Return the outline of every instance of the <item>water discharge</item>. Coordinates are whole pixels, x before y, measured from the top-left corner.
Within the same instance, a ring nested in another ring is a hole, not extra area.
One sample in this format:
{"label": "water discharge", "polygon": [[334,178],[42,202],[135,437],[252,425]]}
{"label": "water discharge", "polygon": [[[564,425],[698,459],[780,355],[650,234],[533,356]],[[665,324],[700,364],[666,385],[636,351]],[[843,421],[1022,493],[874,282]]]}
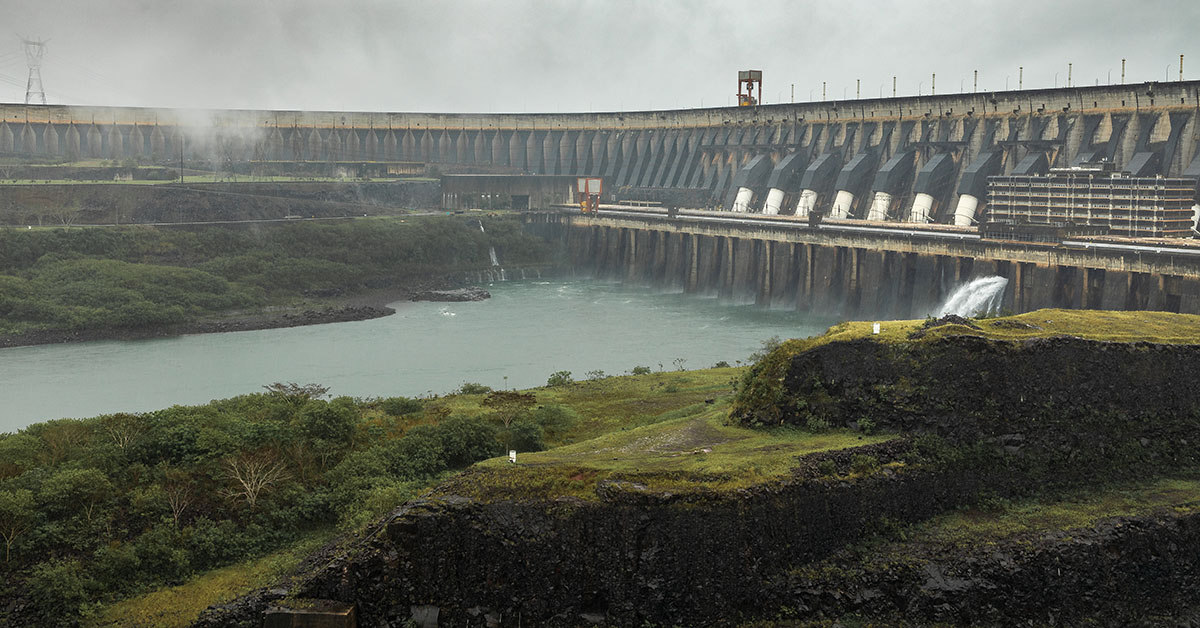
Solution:
{"label": "water discharge", "polygon": [[947,299],[938,310],[937,315],[939,317],[951,314],[967,317],[985,314],[998,314],[1002,305],[1004,292],[1009,280],[998,276],[990,276],[975,279],[957,288]]}

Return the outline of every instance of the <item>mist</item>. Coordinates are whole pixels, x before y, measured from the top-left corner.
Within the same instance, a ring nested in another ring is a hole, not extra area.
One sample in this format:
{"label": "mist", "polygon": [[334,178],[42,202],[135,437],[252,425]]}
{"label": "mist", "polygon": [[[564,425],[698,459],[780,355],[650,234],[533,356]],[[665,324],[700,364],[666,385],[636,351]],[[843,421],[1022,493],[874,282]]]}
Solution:
{"label": "mist", "polygon": [[738,69],[763,69],[765,103],[804,101],[826,99],[891,96],[894,76],[898,95],[930,94],[935,77],[937,94],[972,90],[977,69],[979,91],[1017,89],[1022,66],[1025,88],[1066,86],[1070,62],[1073,85],[1119,82],[1122,57],[1127,59],[1127,83],[1178,78],[1179,54],[1186,54],[1184,78],[1200,78],[1200,51],[1183,25],[1200,22],[1200,4],[1185,0],[1161,2],[1036,2],[817,0],[812,2],[679,0],[484,1],[470,0],[336,3],[307,0],[164,2],[153,0],[0,0],[8,31],[0,34],[0,102],[24,102],[27,72],[20,36],[48,40],[41,73],[49,103],[213,109],[276,109],[441,112],[544,112],[639,110],[732,105]]}

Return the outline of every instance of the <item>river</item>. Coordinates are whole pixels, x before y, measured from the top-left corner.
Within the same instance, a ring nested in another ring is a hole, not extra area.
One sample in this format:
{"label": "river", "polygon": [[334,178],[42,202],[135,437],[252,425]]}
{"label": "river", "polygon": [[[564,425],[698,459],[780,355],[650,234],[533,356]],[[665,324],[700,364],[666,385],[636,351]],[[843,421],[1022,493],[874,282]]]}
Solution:
{"label": "river", "polygon": [[649,288],[581,280],[496,282],[489,300],[465,303],[395,303],[396,315],[372,320],[289,328],[132,341],[106,341],[0,349],[0,432],[14,431],[34,422],[65,417],[86,417],[121,411],[148,411],[177,404],[188,405],[258,391],[271,382],[319,383],[331,387],[330,394],[363,397],[411,396],[446,393],[466,382],[521,388],[541,386],[553,371],[568,370],[579,380],[591,370],[620,375],[639,365],[658,370],[705,368],[719,361],[744,360],[770,337],[803,337],[822,332],[832,321],[795,313],[720,302],[713,298],[659,292]]}

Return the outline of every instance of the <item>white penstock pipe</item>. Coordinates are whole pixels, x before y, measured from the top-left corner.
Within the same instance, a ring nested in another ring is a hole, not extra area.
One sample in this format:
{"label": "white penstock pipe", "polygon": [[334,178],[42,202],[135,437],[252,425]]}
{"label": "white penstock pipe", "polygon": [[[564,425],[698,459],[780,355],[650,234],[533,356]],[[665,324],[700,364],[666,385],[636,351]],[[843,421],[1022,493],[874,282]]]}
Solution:
{"label": "white penstock pipe", "polygon": [[769,191],[763,207],[763,214],[768,215],[779,215],[785,192],[777,188],[771,188]]}
{"label": "white penstock pipe", "polygon": [[932,196],[924,193],[918,193],[914,199],[910,214],[910,222],[917,223],[929,223],[933,201]]}
{"label": "white penstock pipe", "polygon": [[740,187],[733,203],[732,211],[737,212],[745,213],[749,212],[753,194],[752,190],[744,187]]}
{"label": "white penstock pipe", "polygon": [[954,214],[954,224],[958,226],[971,226],[975,220],[975,216],[979,202],[978,198],[969,194],[962,194],[960,198]]}
{"label": "white penstock pipe", "polygon": [[817,194],[814,190],[806,189],[802,191],[798,202],[795,215],[799,217],[806,217],[812,212],[815,207],[817,198]]}
{"label": "white penstock pipe", "polygon": [[840,219],[848,218],[852,208],[854,200],[854,194],[848,191],[840,190],[837,193],[831,210],[830,217]]}
{"label": "white penstock pipe", "polygon": [[876,192],[869,210],[867,219],[873,221],[886,221],[888,212],[890,208],[892,200],[892,195],[886,192]]}

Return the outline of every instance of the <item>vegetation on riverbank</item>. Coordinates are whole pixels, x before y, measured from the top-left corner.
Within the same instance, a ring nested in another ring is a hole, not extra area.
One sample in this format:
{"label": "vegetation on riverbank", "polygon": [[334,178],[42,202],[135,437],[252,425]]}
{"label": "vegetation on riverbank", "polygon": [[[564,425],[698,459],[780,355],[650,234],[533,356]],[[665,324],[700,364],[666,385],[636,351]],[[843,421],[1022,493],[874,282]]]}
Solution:
{"label": "vegetation on riverbank", "polygon": [[482,218],[487,232],[480,230],[480,218],[426,217],[422,218],[357,220],[332,224],[290,223],[244,228],[209,227],[195,231],[141,227],[36,230],[0,229],[0,337],[41,330],[147,329],[225,315],[257,311],[263,307],[345,295],[368,289],[403,286],[408,282],[445,277],[464,270],[490,267],[489,248],[494,247],[508,265],[549,263],[553,251],[547,242],[523,232],[518,221],[511,218]]}
{"label": "vegetation on riverbank", "polygon": [[[44,625],[66,624],[82,616],[99,625],[129,625],[120,616],[141,617],[156,625],[184,625],[205,605],[226,600],[280,574],[300,558],[297,547],[314,549],[314,540],[358,529],[457,469],[516,447],[523,457],[535,450],[583,440],[632,425],[653,425],[693,414],[706,397],[728,395],[734,368],[598,379],[516,393],[464,383],[463,393],[430,399],[325,399],[321,387],[274,385],[268,391],[191,407],[178,406],[154,412],[52,421],[0,436],[0,528],[9,551],[0,596],[19,601],[16,618],[35,618]],[[263,565],[257,557],[276,556]]]}
{"label": "vegetation on riverbank", "polygon": [[[358,531],[412,497],[466,496],[480,503],[573,504],[635,503],[642,495],[655,504],[719,508],[721,501],[785,500],[786,489],[815,496],[843,491],[891,499],[890,491],[925,482],[937,488],[909,519],[889,519],[868,508],[841,522],[847,531],[844,550],[781,575],[804,583],[804,597],[835,589],[841,577],[861,588],[863,572],[880,581],[921,577],[931,552],[951,562],[990,548],[1079,535],[1106,519],[1166,511],[1177,517],[1196,513],[1197,480],[1175,439],[1106,438],[1108,422],[1086,422],[1107,459],[1136,475],[1091,465],[1094,442],[1081,436],[1063,449],[1032,442],[1036,432],[955,439],[913,429],[902,433],[862,412],[854,423],[810,422],[788,427],[737,424],[729,418],[733,404],[743,402],[750,373],[761,377],[766,364],[791,362],[793,342],[821,347],[845,338],[856,343],[872,336],[868,323],[833,327],[827,337],[772,345],[752,368],[646,373],[572,381],[570,373],[553,373],[545,388],[500,392],[466,382],[457,394],[429,399],[326,399],[321,388],[276,385],[263,392],[195,407],[40,424],[0,438],[0,525],[9,549],[0,596],[20,600],[14,618],[50,624],[83,618],[95,625],[184,625],[206,604],[225,602],[248,588],[268,586],[328,538]],[[1040,311],[1018,317],[927,323],[885,323],[884,343],[915,343],[989,334],[1015,343],[1063,333],[1095,338],[1190,342],[1196,321],[1174,315]],[[517,465],[501,455],[517,448]],[[882,616],[863,611],[868,623]]]}

